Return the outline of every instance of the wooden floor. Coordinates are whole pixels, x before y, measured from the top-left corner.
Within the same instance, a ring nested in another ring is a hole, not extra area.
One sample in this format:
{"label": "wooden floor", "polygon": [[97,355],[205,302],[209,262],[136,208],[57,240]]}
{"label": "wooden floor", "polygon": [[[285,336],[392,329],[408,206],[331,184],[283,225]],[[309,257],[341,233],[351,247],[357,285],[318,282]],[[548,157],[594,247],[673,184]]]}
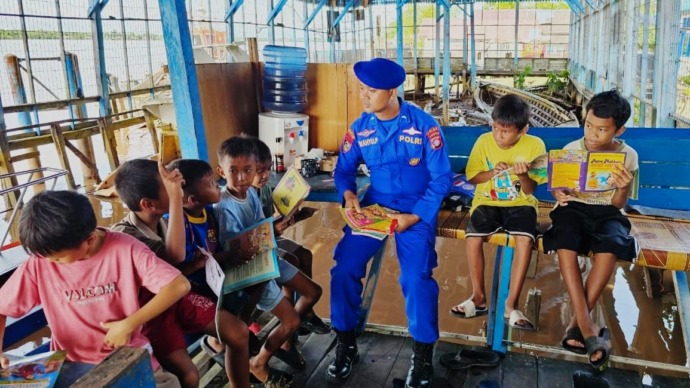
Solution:
{"label": "wooden floor", "polygon": [[[595,374],[588,364],[565,361],[533,356],[519,353],[509,353],[497,368],[472,368],[460,371],[449,371],[439,364],[440,355],[469,347],[447,342],[439,342],[436,347],[434,358],[434,388],[465,387],[550,387],[584,387],[588,388],[607,387],[690,387],[690,379],[641,374],[635,371],[610,368],[601,374]],[[365,388],[389,387],[396,388],[403,388],[410,361],[412,338],[366,332],[358,338],[360,358],[348,380],[342,383],[340,387]],[[327,366],[334,359],[333,350],[335,342],[335,333],[324,335],[314,335],[299,337],[299,345],[308,367],[303,371],[294,371],[278,360],[271,360],[271,366],[294,374],[294,387],[304,387],[325,388],[333,385],[328,382],[326,372]],[[204,380],[202,386],[209,387],[228,387],[227,379],[216,365],[211,371],[217,372],[213,378]]]}

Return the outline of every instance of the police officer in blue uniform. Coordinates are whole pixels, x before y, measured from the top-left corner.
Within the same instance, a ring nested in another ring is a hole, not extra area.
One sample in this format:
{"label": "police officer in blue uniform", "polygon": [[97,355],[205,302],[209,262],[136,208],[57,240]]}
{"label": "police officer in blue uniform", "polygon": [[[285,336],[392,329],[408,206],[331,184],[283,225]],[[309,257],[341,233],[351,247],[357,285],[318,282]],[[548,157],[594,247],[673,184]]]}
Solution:
{"label": "police officer in blue uniform", "polygon": [[[376,58],[354,64],[354,71],[360,82],[360,97],[365,111],[346,132],[341,148],[334,175],[336,187],[344,202],[344,207],[357,209],[372,204],[378,204],[399,213],[391,215],[398,220],[395,239],[401,271],[399,281],[403,291],[410,333],[414,339],[414,352],[405,387],[427,387],[431,385],[433,347],[439,336],[438,321],[438,300],[439,288],[431,273],[438,263],[435,248],[435,232],[438,210],[442,200],[451,187],[452,173],[443,135],[434,119],[419,108],[401,100],[397,94],[397,88],[404,82],[406,74],[403,67],[388,59]],[[363,284],[367,263],[385,241],[363,236],[353,235],[350,228],[346,226],[344,236],[334,251],[335,266],[331,270],[331,320],[337,335],[336,358],[327,370],[330,379],[343,380],[350,374],[352,365],[358,358],[355,329],[359,321]],[[360,162],[364,162],[370,172],[371,184],[361,204],[356,194],[356,172]]]}

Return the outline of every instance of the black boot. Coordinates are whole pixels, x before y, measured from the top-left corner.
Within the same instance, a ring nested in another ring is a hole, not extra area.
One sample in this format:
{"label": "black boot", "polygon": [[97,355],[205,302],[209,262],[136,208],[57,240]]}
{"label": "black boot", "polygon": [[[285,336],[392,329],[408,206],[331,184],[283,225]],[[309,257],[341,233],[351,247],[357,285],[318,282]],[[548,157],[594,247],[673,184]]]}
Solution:
{"label": "black boot", "polygon": [[350,374],[352,369],[352,365],[357,361],[359,356],[356,341],[356,335],[355,330],[343,332],[335,330],[337,335],[336,356],[334,362],[329,365],[327,372],[329,377],[333,379],[342,380],[346,379]]}
{"label": "black boot", "polygon": [[408,388],[426,388],[431,387],[433,376],[433,364],[432,366],[434,343],[428,344],[414,341],[413,354],[411,358],[412,363],[408,372],[405,387]]}

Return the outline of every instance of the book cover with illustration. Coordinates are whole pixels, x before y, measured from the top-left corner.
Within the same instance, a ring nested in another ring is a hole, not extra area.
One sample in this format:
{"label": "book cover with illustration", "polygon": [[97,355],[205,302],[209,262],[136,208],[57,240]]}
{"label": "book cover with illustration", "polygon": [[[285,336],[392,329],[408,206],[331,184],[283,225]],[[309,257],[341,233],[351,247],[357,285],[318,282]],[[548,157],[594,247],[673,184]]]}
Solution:
{"label": "book cover with illustration", "polygon": [[376,204],[361,208],[361,213],[358,213],[355,209],[351,208],[346,209],[342,208],[339,209],[345,221],[352,230],[353,235],[363,235],[379,239],[380,240],[393,233],[397,225],[397,220],[393,218],[389,217],[389,213],[382,207]]}
{"label": "book cover with illustration", "polygon": [[0,386],[5,387],[40,388],[46,388],[54,386],[66,357],[66,351],[53,351],[32,356],[24,357],[11,361],[7,369],[0,369]]}
{"label": "book cover with illustration", "polygon": [[272,195],[272,199],[278,212],[284,217],[290,217],[298,210],[300,205],[310,193],[310,186],[294,166],[286,172],[273,191]]}
{"label": "book cover with illustration", "polygon": [[223,263],[218,263],[211,254],[203,250],[201,252],[207,255],[206,276],[207,283],[218,295],[231,293],[249,286],[276,278],[280,275],[277,259],[276,249],[277,245],[275,239],[273,229],[273,218],[267,218],[229,238],[225,244],[225,249],[230,252],[235,252],[239,255],[252,258],[246,264],[235,266]]}
{"label": "book cover with illustration", "polygon": [[626,154],[622,152],[606,152],[579,150],[553,150],[549,152],[547,189],[551,191],[557,189],[572,190],[582,192],[592,192],[614,190],[615,186],[608,182],[614,170],[625,165]]}

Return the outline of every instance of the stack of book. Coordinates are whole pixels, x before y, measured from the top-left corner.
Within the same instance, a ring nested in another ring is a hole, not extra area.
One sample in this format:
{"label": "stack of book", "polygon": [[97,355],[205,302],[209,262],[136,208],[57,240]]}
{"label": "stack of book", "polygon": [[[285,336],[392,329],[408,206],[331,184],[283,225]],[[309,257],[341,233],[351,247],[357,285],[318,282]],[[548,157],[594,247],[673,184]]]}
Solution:
{"label": "stack of book", "polygon": [[352,235],[361,235],[382,240],[389,235],[393,234],[397,226],[397,220],[390,217],[387,211],[381,206],[376,204],[361,208],[360,214],[354,208],[343,209],[342,207],[340,210],[343,217],[352,230]]}

